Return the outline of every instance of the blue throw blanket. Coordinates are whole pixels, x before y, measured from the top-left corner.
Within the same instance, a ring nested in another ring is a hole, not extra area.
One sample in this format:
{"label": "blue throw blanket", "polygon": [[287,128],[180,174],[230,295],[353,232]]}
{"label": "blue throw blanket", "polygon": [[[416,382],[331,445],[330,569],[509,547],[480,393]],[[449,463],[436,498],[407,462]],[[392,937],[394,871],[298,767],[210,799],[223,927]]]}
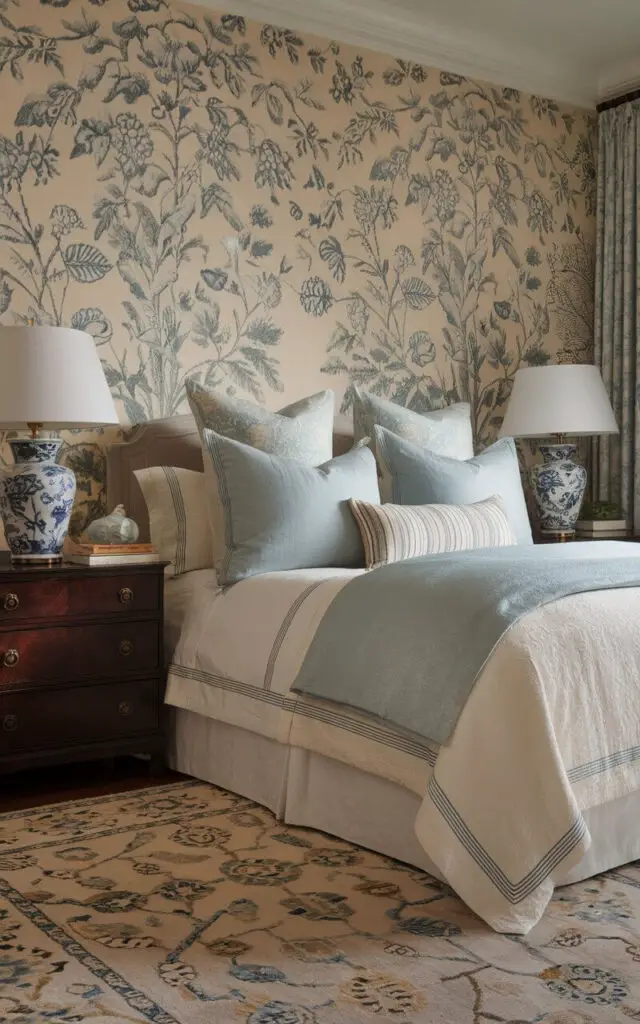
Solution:
{"label": "blue throw blanket", "polygon": [[640,586],[640,544],[603,542],[489,549],[421,557],[389,565],[354,578],[338,593],[322,619],[293,688],[295,692],[337,702],[371,714],[440,744],[448,740],[480,672],[502,636],[523,616],[541,606],[576,593]]}

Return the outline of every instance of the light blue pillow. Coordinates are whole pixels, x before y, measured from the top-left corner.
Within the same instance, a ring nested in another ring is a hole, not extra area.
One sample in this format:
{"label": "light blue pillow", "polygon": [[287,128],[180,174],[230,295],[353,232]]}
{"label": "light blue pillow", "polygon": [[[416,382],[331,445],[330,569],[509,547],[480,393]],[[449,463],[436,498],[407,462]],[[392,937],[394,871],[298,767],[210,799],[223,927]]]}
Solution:
{"label": "light blue pillow", "polygon": [[384,428],[375,426],[375,433],[378,451],[384,474],[388,474],[394,503],[403,505],[442,504],[468,505],[497,495],[502,499],[507,517],[519,544],[533,544],[533,539],[521,479],[515,443],[511,438],[503,438],[475,457],[462,461],[437,455],[397,436]]}
{"label": "light blue pillow", "polygon": [[274,413],[246,399],[233,397],[218,389],[209,389],[189,378],[186,382],[187,397],[200,434],[206,428],[272,454],[297,459],[310,465],[320,465],[333,456],[334,392],[326,390],[300,400]]}
{"label": "light blue pillow", "polygon": [[360,533],[349,506],[350,497],[379,504],[379,493],[375,459],[368,447],[360,446],[315,468],[293,459],[271,455],[205,428],[203,432],[203,450],[213,533],[213,560],[220,585],[228,585],[254,575],[281,570],[317,567],[364,567],[364,553]]}
{"label": "light blue pillow", "polygon": [[459,403],[437,410],[419,413],[398,404],[365,391],[355,386],[353,392],[354,437],[358,440],[368,437],[373,438],[375,425],[383,427],[399,436],[433,452],[455,459],[469,459],[474,455],[470,408],[469,403]]}

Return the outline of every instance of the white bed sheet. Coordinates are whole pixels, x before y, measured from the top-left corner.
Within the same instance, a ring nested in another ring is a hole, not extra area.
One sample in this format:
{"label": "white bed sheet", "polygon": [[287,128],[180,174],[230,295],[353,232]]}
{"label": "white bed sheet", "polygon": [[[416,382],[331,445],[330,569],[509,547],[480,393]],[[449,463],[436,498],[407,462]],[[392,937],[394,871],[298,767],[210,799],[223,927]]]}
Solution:
{"label": "white bed sheet", "polygon": [[217,592],[216,575],[214,569],[202,569],[166,578],[164,589],[164,640],[166,660],[170,662],[192,605],[197,610],[207,599],[207,594],[212,598]]}
{"label": "white bed sheet", "polygon": [[[347,570],[304,570],[253,577],[223,592],[216,589],[214,572],[203,569],[167,584],[167,612],[172,636],[180,632],[170,667],[166,700],[174,706],[334,760],[399,785],[421,798],[414,829],[420,844],[440,872],[475,910],[498,930],[527,931],[541,915],[555,885],[567,878],[584,857],[592,840],[583,813],[640,791],[640,703],[638,685],[640,661],[640,589],[577,595],[538,610],[516,624],[499,645],[479,679],[450,742],[441,748],[342,707],[296,696],[289,691],[318,624],[334,596],[355,574]],[[621,861],[628,860],[629,848],[640,857],[640,830],[637,825]]]}

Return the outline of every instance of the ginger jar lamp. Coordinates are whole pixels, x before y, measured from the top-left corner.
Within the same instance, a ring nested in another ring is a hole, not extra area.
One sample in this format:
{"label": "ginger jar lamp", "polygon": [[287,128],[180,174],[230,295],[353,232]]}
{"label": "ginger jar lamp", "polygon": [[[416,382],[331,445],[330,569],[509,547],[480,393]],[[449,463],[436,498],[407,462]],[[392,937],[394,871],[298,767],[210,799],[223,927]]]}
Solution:
{"label": "ginger jar lamp", "polygon": [[59,437],[40,436],[43,428],[47,431],[118,423],[118,417],[93,338],[85,332],[61,327],[32,325],[23,327],[0,327],[0,429],[14,430],[30,429],[30,436],[10,440],[15,466],[3,471],[0,483],[0,510],[13,563],[41,565],[60,563],[75,496],[76,484],[74,473],[56,461],[62,441]]}
{"label": "ginger jar lamp", "polygon": [[599,369],[594,365],[561,364],[518,369],[507,410],[499,435],[537,439],[551,434],[553,442],[538,445],[543,461],[530,469],[530,481],[539,521],[539,529],[544,539],[561,541],[573,539],[586,487],[587,475],[586,468],[576,461],[576,445],[567,438],[617,433],[618,429]]}

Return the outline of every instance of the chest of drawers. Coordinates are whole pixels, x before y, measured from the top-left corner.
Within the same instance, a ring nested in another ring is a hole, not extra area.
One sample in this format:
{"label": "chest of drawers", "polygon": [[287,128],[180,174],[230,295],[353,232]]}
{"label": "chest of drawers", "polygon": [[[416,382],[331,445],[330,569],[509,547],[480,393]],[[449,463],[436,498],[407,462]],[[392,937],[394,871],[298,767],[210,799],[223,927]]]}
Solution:
{"label": "chest of drawers", "polygon": [[100,568],[65,565],[54,568],[14,568],[5,563],[0,569],[0,773],[43,765],[136,753],[150,754],[154,770],[161,765],[164,744],[161,713],[164,684],[163,645],[163,564]]}

